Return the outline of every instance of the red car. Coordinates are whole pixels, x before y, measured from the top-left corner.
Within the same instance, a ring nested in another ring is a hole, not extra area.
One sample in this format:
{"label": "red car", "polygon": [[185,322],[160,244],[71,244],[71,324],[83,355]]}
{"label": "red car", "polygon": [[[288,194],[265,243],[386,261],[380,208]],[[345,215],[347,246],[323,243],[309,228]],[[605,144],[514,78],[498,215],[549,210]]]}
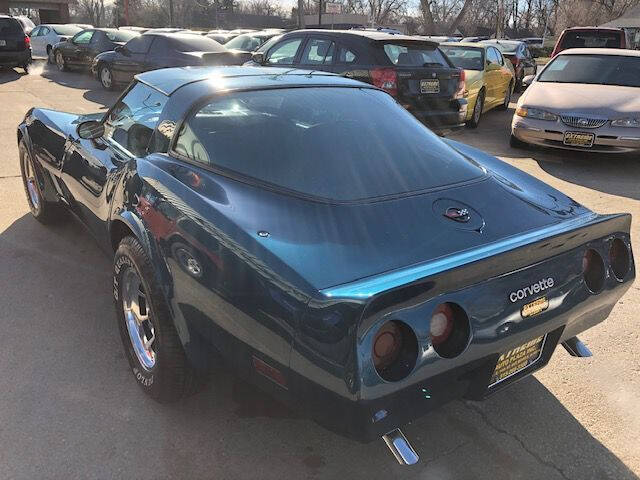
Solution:
{"label": "red car", "polygon": [[612,48],[623,49],[630,48],[630,43],[625,30],[618,28],[581,27],[567,28],[562,32],[556,44],[552,53],[552,58],[564,50],[571,48]]}

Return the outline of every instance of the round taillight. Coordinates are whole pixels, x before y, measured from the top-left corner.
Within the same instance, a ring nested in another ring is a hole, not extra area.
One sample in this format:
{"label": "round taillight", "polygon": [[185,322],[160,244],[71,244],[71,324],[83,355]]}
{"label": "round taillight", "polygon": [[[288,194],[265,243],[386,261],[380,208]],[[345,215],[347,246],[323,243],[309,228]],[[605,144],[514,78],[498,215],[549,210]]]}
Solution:
{"label": "round taillight", "polygon": [[591,293],[598,293],[603,289],[605,278],[605,267],[604,262],[600,254],[595,249],[588,249],[584,254],[582,263],[584,280],[587,287]]}
{"label": "round taillight", "polygon": [[617,280],[622,281],[629,270],[630,266],[630,260],[629,251],[624,241],[619,238],[616,238],[612,241],[609,253],[611,268],[614,275]]}
{"label": "round taillight", "polygon": [[418,348],[417,339],[412,329],[403,322],[394,320],[385,323],[379,328],[375,335],[372,346],[372,359],[375,368],[380,377],[388,381],[397,381],[407,376],[413,369],[417,360]]}
{"label": "round taillight", "polygon": [[456,304],[448,302],[438,305],[432,314],[430,322],[430,332],[431,342],[436,352],[440,356],[446,358],[454,358],[464,351],[469,342],[470,336],[470,326],[468,317],[463,308]]}

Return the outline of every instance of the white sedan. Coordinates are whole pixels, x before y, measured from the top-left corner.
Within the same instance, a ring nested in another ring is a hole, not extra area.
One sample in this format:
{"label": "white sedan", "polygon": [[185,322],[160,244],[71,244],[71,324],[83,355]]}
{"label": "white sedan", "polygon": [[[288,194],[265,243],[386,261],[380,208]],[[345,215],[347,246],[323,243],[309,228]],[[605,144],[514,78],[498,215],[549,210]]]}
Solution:
{"label": "white sedan", "polygon": [[52,47],[59,42],[70,38],[83,29],[79,26],[71,24],[41,24],[32,30],[30,36],[33,56],[40,57],[47,57],[50,64],[53,62],[52,53]]}

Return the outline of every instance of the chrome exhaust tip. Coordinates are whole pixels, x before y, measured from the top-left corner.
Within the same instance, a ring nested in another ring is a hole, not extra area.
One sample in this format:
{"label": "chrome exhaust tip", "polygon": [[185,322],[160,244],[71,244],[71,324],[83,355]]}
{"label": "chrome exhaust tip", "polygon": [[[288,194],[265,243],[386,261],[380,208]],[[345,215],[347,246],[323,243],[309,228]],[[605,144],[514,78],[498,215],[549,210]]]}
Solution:
{"label": "chrome exhaust tip", "polygon": [[382,436],[383,439],[394,456],[401,465],[412,465],[417,463],[419,459],[417,454],[400,429],[396,429]]}
{"label": "chrome exhaust tip", "polygon": [[562,345],[567,351],[571,356],[578,357],[591,357],[592,353],[584,343],[575,336],[563,342],[562,341]]}

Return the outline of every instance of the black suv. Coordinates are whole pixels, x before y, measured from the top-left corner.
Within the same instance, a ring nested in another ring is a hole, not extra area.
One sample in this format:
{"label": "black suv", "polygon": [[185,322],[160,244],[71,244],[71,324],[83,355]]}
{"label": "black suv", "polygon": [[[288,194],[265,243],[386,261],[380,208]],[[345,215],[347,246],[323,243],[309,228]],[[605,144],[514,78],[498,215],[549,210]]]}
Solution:
{"label": "black suv", "polygon": [[298,30],[283,35],[275,42],[269,41],[255,52],[251,63],[266,66],[289,66],[303,69],[333,72],[375,85],[391,94],[416,117],[431,127],[437,129],[460,125],[466,117],[467,102],[464,98],[465,82],[464,70],[456,68],[439,48],[437,43],[414,37],[375,31],[342,30]]}
{"label": "black suv", "polygon": [[0,65],[10,67],[22,67],[26,73],[32,60],[31,52],[30,39],[25,33],[21,24],[18,20],[10,16],[4,15],[0,15]]}

